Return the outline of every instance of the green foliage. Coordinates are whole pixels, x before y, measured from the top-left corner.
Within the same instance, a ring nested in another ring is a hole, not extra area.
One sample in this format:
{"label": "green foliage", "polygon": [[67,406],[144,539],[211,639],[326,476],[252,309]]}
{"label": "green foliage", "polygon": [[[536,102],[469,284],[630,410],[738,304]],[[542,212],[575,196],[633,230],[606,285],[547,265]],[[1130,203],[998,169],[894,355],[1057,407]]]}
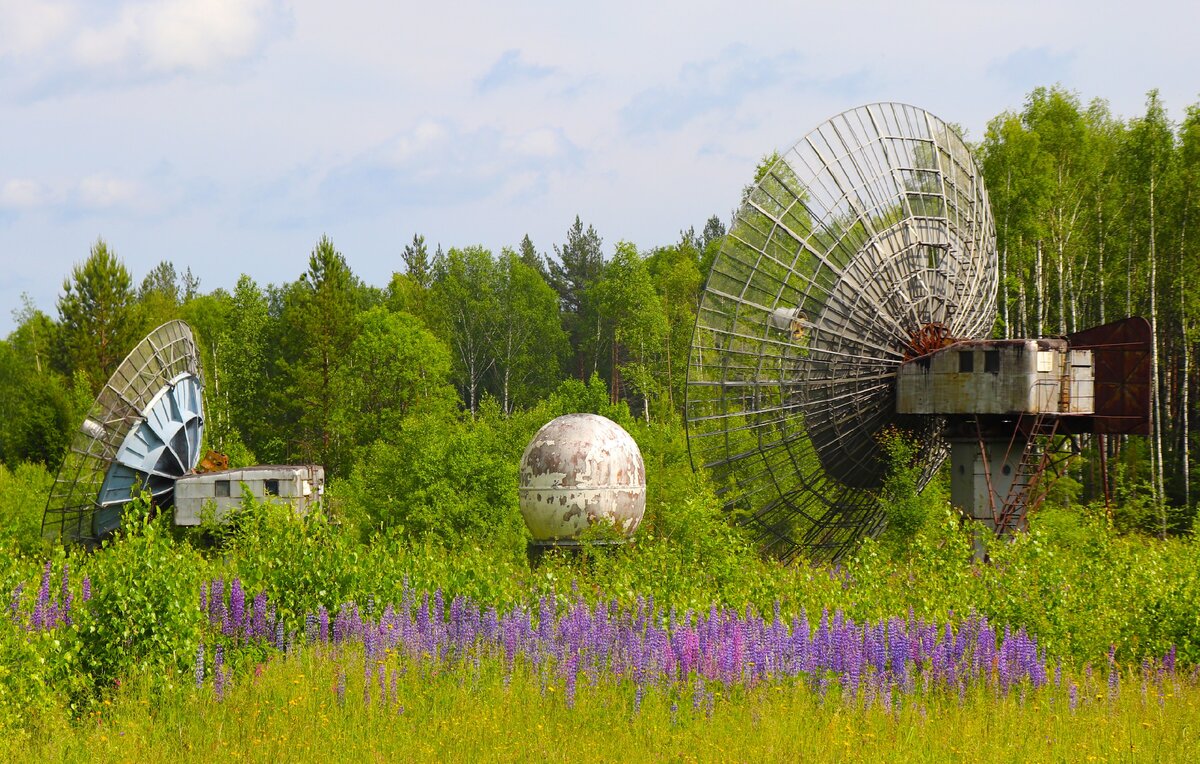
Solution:
{"label": "green foliage", "polygon": [[418,539],[433,538],[452,545],[465,542],[515,544],[524,534],[517,506],[517,460],[511,456],[513,444],[505,439],[498,404],[487,398],[481,406],[477,424],[420,415],[405,423],[408,436],[393,443],[378,441],[367,449],[350,479],[349,498],[367,515],[373,528]]}
{"label": "green foliage", "polygon": [[228,516],[225,540],[219,551],[225,557],[229,569],[226,578],[233,574],[239,576],[248,592],[254,593],[264,589],[280,615],[288,619],[293,628],[302,627],[303,615],[323,605],[330,610],[355,597],[362,572],[359,561],[364,550],[348,535],[337,532],[323,512],[315,511],[301,517],[288,505],[269,501],[257,501],[247,493],[240,510]]}
{"label": "green foliage", "polygon": [[392,442],[405,435],[404,418],[421,410],[441,415],[453,410],[457,399],[450,383],[451,364],[448,350],[417,318],[405,313],[393,313],[382,307],[377,307],[360,314],[361,330],[351,345],[345,362],[340,369],[337,384],[342,393],[337,402],[337,418],[341,430],[356,444],[367,444],[377,439]]}
{"label": "green foliage", "polygon": [[530,406],[550,391],[561,376],[562,360],[567,353],[567,338],[560,321],[558,297],[546,282],[540,272],[510,250],[506,250],[497,262],[495,287],[497,314],[504,317],[491,337],[493,387],[504,411],[511,412],[515,406]]}
{"label": "green foliage", "polygon": [[667,332],[667,324],[662,304],[656,294],[649,270],[634,246],[626,241],[617,245],[614,256],[605,267],[601,278],[594,287],[596,301],[611,333],[612,358],[619,372],[614,387],[618,386],[622,376],[642,401],[645,418],[649,418],[649,399],[652,393],[656,398],[661,391],[655,361]]}
{"label": "green foliage", "polygon": [[491,351],[496,333],[501,325],[496,289],[496,267],[490,252],[481,247],[468,247],[462,249],[454,248],[436,263],[432,293],[435,326],[451,350],[454,372],[464,401],[471,412],[476,410],[484,380],[496,363]]}
{"label": "green foliage", "polygon": [[47,366],[39,370],[30,356],[23,354],[19,345],[13,342],[0,341],[0,462],[15,466],[24,461],[39,462],[56,466],[66,445],[74,414],[71,394],[63,378]]}
{"label": "green foliage", "polygon": [[884,451],[888,459],[888,471],[879,494],[879,500],[886,517],[886,526],[880,538],[881,542],[895,553],[903,552],[912,542],[918,532],[924,527],[930,512],[930,497],[917,492],[923,466],[917,461],[921,445],[908,433],[894,429],[883,433],[880,437]]}
{"label": "green foliage", "polygon": [[337,407],[345,393],[338,384],[350,348],[359,331],[359,314],[364,294],[363,287],[351,271],[344,257],[324,235],[310,254],[308,270],[294,286],[286,291],[281,319],[283,353],[278,362],[288,383],[286,387],[273,391],[279,408],[293,425],[292,433],[298,457],[306,462],[323,464],[330,475],[338,476],[348,472],[353,444],[338,427]]}
{"label": "green foliage", "polygon": [[122,522],[123,536],[105,542],[89,565],[93,595],[77,624],[80,666],[98,688],[110,687],[124,676],[139,675],[169,684],[184,681],[199,644],[203,618],[197,604],[204,567],[202,559],[191,547],[174,541],[166,528],[166,518],[150,518],[141,499],[127,506]]}
{"label": "green foliage", "polygon": [[10,541],[23,554],[45,553],[47,547],[41,536],[42,517],[48,493],[55,477],[42,465],[37,463],[21,463],[11,470],[0,463],[0,536]]}
{"label": "green foliage", "polygon": [[132,277],[124,265],[102,240],[96,240],[86,261],[74,267],[71,276],[63,282],[63,294],[58,298],[60,354],[61,368],[66,372],[81,370],[98,386],[110,375],[120,361],[133,347],[138,329],[133,312]]}
{"label": "green foliage", "polygon": [[566,243],[554,247],[557,258],[548,260],[549,282],[561,300],[563,326],[575,355],[567,370],[582,380],[594,373],[603,373],[602,359],[606,357],[606,348],[598,332],[599,308],[591,290],[601,277],[604,263],[601,237],[590,224],[585,230],[578,214],[567,232]]}

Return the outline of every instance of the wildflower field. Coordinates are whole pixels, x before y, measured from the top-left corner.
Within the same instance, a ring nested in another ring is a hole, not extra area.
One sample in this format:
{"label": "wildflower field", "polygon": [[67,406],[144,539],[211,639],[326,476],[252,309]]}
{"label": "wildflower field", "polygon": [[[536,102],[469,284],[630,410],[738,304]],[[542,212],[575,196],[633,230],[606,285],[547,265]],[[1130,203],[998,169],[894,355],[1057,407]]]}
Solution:
{"label": "wildflower field", "polygon": [[[969,533],[950,512],[936,512],[903,546],[871,541],[838,566],[781,566],[759,559],[712,509],[710,489],[700,481],[660,505],[635,544],[546,557],[532,568],[519,547],[473,542],[454,546],[385,534],[364,536],[319,516],[298,519],[281,507],[249,504],[231,525],[182,535],[135,504],[126,517],[126,533],[92,553],[52,548],[13,532],[0,545],[0,586],[9,598],[0,629],[0,759],[13,761],[280,760],[739,760],[1200,761],[1200,546],[1189,537],[1166,540],[1119,534],[1088,508],[1045,511],[1025,536],[993,546],[989,563],[974,561]],[[38,479],[0,472],[8,501],[42,490]]]}

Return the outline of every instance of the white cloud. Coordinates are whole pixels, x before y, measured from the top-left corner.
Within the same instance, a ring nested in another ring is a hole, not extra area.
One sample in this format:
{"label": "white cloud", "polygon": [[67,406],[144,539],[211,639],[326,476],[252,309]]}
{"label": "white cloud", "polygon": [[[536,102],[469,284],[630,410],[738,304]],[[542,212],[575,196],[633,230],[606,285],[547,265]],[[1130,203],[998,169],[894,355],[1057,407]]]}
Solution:
{"label": "white cloud", "polygon": [[28,179],[10,179],[0,186],[0,207],[15,209],[27,209],[41,206],[50,200],[49,190],[39,182]]}
{"label": "white cloud", "polygon": [[75,15],[74,9],[64,3],[48,2],[32,2],[28,0],[0,0],[0,56],[19,56],[40,50],[64,33]]}
{"label": "white cloud", "polygon": [[548,159],[563,156],[569,153],[572,147],[561,130],[544,127],[540,127],[514,135],[505,136],[502,146],[504,150],[527,157]]}
{"label": "white cloud", "polygon": [[139,184],[129,179],[100,174],[87,177],[81,180],[77,186],[76,193],[80,206],[87,209],[103,209],[117,207],[135,207],[141,201]]}
{"label": "white cloud", "polygon": [[213,71],[257,55],[269,41],[285,32],[289,25],[278,0],[129,0],[111,5],[78,0],[48,4],[18,0],[0,0],[0,54],[20,65],[9,70],[24,79],[26,88],[36,93],[83,89],[97,83],[110,84]]}
{"label": "white cloud", "polygon": [[401,203],[421,206],[459,203],[484,199],[505,199],[542,192],[551,177],[575,169],[582,153],[560,129],[543,126],[522,130],[506,130],[492,126],[470,129],[451,119],[421,119],[413,127],[329,171],[321,187],[322,206],[353,210],[357,213],[371,213]]}
{"label": "white cloud", "polygon": [[46,213],[59,220],[90,216],[132,216],[136,218],[159,217],[178,211],[183,204],[203,200],[205,188],[202,181],[184,179],[169,173],[137,177],[106,172],[98,172],[77,178],[45,180],[26,178],[11,178],[0,183],[0,207],[12,215]]}

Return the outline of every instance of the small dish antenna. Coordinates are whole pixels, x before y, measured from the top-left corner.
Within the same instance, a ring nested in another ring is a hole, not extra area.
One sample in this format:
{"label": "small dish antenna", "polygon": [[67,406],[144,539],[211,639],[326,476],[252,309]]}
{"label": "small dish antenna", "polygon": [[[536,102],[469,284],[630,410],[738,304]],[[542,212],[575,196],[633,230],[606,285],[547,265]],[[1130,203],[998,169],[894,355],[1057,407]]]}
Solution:
{"label": "small dish antenna", "polygon": [[156,506],[171,507],[176,480],[192,471],[200,459],[203,440],[203,386],[195,340],[189,325],[176,319],[161,325],[144,338],[126,357],[101,390],[73,438],[48,497],[42,524],[42,537],[94,545],[120,526],[122,511],[138,486],[150,493]]}

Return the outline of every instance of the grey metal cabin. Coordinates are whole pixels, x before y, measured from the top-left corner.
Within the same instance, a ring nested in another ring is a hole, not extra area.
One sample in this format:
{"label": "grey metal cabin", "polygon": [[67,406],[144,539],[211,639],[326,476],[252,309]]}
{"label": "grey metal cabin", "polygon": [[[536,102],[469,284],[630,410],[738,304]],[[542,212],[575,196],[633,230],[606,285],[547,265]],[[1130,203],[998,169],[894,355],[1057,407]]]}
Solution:
{"label": "grey metal cabin", "polygon": [[196,526],[212,512],[211,519],[220,521],[230,512],[239,508],[247,492],[258,500],[270,499],[290,505],[297,513],[306,514],[323,498],[325,480],[324,469],[318,465],[261,465],[188,475],[176,480],[174,494],[174,524],[181,526]]}

